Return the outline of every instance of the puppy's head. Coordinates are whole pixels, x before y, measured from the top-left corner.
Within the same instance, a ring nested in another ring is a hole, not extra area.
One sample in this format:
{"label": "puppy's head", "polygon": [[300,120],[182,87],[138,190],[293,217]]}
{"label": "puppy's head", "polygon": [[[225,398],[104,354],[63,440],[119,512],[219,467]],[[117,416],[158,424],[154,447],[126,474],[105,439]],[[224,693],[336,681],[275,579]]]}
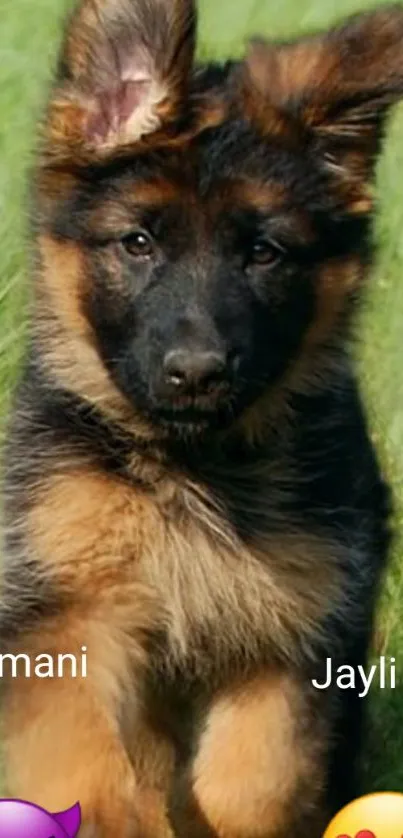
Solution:
{"label": "puppy's head", "polygon": [[37,284],[36,332],[42,358],[57,380],[118,419],[131,420],[139,433],[206,433],[233,425],[282,386],[297,386],[298,374],[313,375],[322,358],[339,345],[368,260],[373,175],[388,110],[403,94],[403,8],[394,7],[358,16],[326,34],[282,44],[254,42],[243,62],[222,66],[194,67],[195,15],[191,0],[84,0],[70,23],[49,107],[37,180],[39,270]]}

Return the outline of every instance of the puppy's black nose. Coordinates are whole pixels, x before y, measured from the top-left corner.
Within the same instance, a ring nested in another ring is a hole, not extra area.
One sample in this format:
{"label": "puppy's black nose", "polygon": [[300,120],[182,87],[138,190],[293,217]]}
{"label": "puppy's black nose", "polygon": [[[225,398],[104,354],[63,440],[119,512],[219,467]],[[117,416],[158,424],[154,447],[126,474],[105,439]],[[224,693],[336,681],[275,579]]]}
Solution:
{"label": "puppy's black nose", "polygon": [[165,381],[172,391],[179,393],[191,390],[196,391],[206,391],[211,387],[222,382],[225,376],[226,364],[226,359],[224,354],[217,351],[199,351],[188,349],[176,349],[168,352],[163,363],[163,369]]}

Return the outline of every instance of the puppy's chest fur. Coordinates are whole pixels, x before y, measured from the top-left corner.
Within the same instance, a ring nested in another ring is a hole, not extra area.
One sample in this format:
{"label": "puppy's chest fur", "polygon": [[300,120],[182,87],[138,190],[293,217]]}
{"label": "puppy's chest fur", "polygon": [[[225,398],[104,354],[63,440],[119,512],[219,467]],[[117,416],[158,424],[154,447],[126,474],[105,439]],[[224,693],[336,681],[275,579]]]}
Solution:
{"label": "puppy's chest fur", "polygon": [[246,474],[231,484],[229,476],[221,484],[219,494],[193,483],[170,486],[169,497],[153,503],[154,522],[144,535],[139,568],[140,576],[156,597],[162,666],[170,670],[183,669],[197,677],[213,669],[220,673],[272,660],[294,662],[318,641],[325,618],[343,607],[343,586],[340,565],[340,548],[336,543],[305,530],[281,511],[287,491],[264,477]]}

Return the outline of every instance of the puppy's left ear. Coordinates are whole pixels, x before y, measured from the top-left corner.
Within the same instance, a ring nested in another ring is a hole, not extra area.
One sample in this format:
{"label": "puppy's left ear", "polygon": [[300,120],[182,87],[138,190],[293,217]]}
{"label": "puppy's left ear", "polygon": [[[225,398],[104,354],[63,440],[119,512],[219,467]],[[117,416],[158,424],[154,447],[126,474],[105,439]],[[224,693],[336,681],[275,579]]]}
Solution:
{"label": "puppy's left ear", "polygon": [[396,5],[349,18],[345,24],[326,33],[283,44],[254,42],[245,61],[243,82],[244,106],[259,129],[267,135],[280,135],[284,140],[313,150],[333,174],[351,190],[351,201],[356,195],[355,209],[365,211],[362,187],[373,177],[374,164],[379,151],[386,117],[391,106],[403,97],[403,7]]}
{"label": "puppy's left ear", "polygon": [[45,153],[47,159],[79,162],[81,158],[95,160],[139,141],[157,131],[167,129],[178,118],[185,105],[187,87],[194,57],[196,17],[193,0],[80,0],[71,17],[59,61],[59,72],[49,105],[48,117],[45,128]]}

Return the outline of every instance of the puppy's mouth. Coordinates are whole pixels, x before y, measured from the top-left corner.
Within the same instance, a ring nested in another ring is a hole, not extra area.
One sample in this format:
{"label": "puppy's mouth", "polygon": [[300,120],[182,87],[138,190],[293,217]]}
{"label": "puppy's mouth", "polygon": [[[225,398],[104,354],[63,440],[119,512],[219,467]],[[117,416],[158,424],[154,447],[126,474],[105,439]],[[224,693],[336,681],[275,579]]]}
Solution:
{"label": "puppy's mouth", "polygon": [[160,405],[156,406],[154,412],[155,420],[167,429],[173,432],[179,432],[182,434],[191,434],[200,433],[217,430],[229,424],[231,413],[228,403],[223,402],[207,404],[204,400],[200,403],[198,399],[192,400],[187,399],[186,403],[175,403]]}

